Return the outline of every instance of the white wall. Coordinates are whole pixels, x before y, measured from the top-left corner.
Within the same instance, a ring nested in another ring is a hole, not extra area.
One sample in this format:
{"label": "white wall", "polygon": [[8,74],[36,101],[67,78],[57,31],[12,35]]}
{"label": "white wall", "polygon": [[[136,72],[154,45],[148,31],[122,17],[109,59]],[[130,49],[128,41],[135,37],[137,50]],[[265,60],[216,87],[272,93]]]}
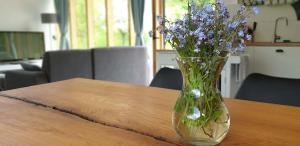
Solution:
{"label": "white wall", "polygon": [[[273,37],[275,25],[275,21],[278,17],[285,16],[283,17],[288,17],[289,21],[289,25],[287,26],[286,27],[285,21],[282,20],[279,22],[277,34],[286,40],[290,40],[294,42],[300,42],[300,21],[297,21],[296,14],[294,10],[291,6],[292,5],[279,5],[275,6],[261,6],[259,7],[261,11],[260,14],[254,17],[250,17],[248,21],[251,27],[254,21],[258,22],[257,28],[255,34],[255,41],[260,42],[271,42],[273,41]],[[237,11],[238,5],[232,3],[228,5],[231,15],[235,13],[232,13]]]}
{"label": "white wall", "polygon": [[[45,33],[45,38],[46,50],[51,50],[55,49],[54,47],[50,48],[50,32],[49,25],[47,24],[42,24],[41,21],[41,13],[54,13],[55,11],[53,0],[0,0],[0,31],[41,31]],[[54,33],[54,27],[52,30],[53,30]]]}

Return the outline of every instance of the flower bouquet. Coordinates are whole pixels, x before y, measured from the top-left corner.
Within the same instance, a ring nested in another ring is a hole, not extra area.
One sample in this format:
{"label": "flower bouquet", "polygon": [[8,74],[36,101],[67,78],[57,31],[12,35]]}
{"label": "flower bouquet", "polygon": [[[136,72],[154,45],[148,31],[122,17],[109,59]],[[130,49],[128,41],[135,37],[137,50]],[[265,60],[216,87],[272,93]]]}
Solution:
{"label": "flower bouquet", "polygon": [[164,36],[164,40],[172,46],[177,52],[177,61],[184,79],[183,88],[179,97],[174,107],[173,120],[173,124],[178,135],[187,143],[193,145],[216,145],[221,142],[228,132],[230,125],[230,117],[217,86],[221,71],[227,60],[228,54],[239,52],[244,50],[245,46],[245,40],[250,40],[251,36],[247,34],[247,17],[252,13],[257,14],[258,10],[255,6],[251,9],[241,5],[235,16],[229,17],[229,11],[222,0],[217,0],[213,3],[209,3],[201,1],[188,1],[188,9],[186,14],[180,19],[174,21],[170,21],[164,17],[158,16],[157,18],[159,25],[156,30]]}

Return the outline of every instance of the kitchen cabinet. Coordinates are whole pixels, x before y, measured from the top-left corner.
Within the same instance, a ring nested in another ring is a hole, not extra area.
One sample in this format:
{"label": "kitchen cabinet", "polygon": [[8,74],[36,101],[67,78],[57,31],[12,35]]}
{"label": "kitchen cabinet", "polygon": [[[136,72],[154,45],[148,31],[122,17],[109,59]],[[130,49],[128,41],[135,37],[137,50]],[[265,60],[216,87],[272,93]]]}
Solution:
{"label": "kitchen cabinet", "polygon": [[156,72],[158,72],[161,68],[165,67],[174,68],[178,68],[177,62],[176,59],[177,55],[175,50],[165,50],[163,51],[157,51],[156,66]]}
{"label": "kitchen cabinet", "polygon": [[278,46],[264,47],[258,46],[260,47],[249,47],[248,49],[248,53],[250,57],[251,61],[251,72],[260,73],[264,74],[278,77],[291,78],[300,78],[300,46],[298,47],[288,47]]}

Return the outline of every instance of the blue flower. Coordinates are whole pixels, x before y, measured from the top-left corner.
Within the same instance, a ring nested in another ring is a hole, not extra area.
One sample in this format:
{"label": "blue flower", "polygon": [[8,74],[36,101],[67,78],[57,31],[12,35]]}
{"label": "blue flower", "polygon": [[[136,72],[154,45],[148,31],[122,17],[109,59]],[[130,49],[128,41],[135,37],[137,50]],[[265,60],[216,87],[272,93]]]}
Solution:
{"label": "blue flower", "polygon": [[242,25],[243,23],[245,25],[247,22],[246,18],[244,19],[243,19],[240,21]]}
{"label": "blue flower", "polygon": [[221,29],[219,32],[218,30],[218,35],[222,35],[223,33],[223,31]]}
{"label": "blue flower", "polygon": [[222,6],[223,4],[224,6],[224,0],[216,0],[216,2],[217,4]]}
{"label": "blue flower", "polygon": [[194,107],[193,109],[193,113],[188,115],[187,114],[187,118],[191,120],[195,120],[201,117],[201,113],[199,109],[197,108],[199,107]]}
{"label": "blue flower", "polygon": [[209,4],[204,7],[206,8],[204,8],[207,13],[211,13],[215,10],[213,10],[213,6]]}
{"label": "blue flower", "polygon": [[162,25],[163,25],[164,21],[164,18],[161,16],[156,16],[156,18],[159,24]]}
{"label": "blue flower", "polygon": [[179,44],[179,48],[184,48],[186,44],[186,42],[185,38],[181,35],[178,36]]}
{"label": "blue flower", "polygon": [[183,25],[183,21],[182,20],[178,20],[174,23],[177,25]]}
{"label": "blue flower", "polygon": [[160,34],[163,34],[164,32],[164,27],[163,26],[159,26],[158,25],[157,30]]}
{"label": "blue flower", "polygon": [[212,19],[208,18],[207,20],[206,18],[206,25],[212,25],[214,23],[214,19]]}
{"label": "blue flower", "polygon": [[212,45],[213,45],[215,41],[213,40],[215,39],[209,39],[208,41],[207,39],[207,44]]}
{"label": "blue flower", "polygon": [[258,15],[260,13],[260,9],[258,7],[254,7],[252,8],[253,12],[254,15]]}
{"label": "blue flower", "polygon": [[226,44],[226,48],[227,50],[231,50],[232,48],[232,43],[231,42],[227,42]]}
{"label": "blue flower", "polygon": [[[191,91],[195,98],[195,99],[199,99],[201,95],[201,91],[198,89],[194,89]],[[199,51],[200,51],[200,50],[199,49]]]}
{"label": "blue flower", "polygon": [[198,34],[198,38],[201,40],[206,39],[208,37],[203,33],[205,32],[201,32]]}
{"label": "blue flower", "polygon": [[149,31],[148,33],[150,37],[153,37],[153,31]]}
{"label": "blue flower", "polygon": [[173,35],[172,35],[169,34],[165,35],[165,41],[171,41],[173,39]]}
{"label": "blue flower", "polygon": [[211,38],[215,37],[214,36],[214,31],[212,30],[211,29],[208,33],[208,37]]}
{"label": "blue flower", "polygon": [[240,14],[244,14],[246,10],[246,7],[243,5],[241,5],[238,11]]}
{"label": "blue flower", "polygon": [[224,19],[229,18],[229,13],[227,8],[224,8],[220,10],[220,14],[218,15],[222,18],[226,18]]}
{"label": "blue flower", "polygon": [[239,43],[239,48],[237,49],[242,50],[246,47],[244,43]]}
{"label": "blue flower", "polygon": [[241,29],[238,33],[239,38],[240,37],[244,37],[244,31],[242,30]]}
{"label": "blue flower", "polygon": [[253,39],[252,38],[252,36],[250,35],[246,35],[246,39],[249,40]]}
{"label": "blue flower", "polygon": [[239,26],[239,22],[238,21],[234,21],[234,22],[228,24],[228,27],[231,29],[235,29]]}

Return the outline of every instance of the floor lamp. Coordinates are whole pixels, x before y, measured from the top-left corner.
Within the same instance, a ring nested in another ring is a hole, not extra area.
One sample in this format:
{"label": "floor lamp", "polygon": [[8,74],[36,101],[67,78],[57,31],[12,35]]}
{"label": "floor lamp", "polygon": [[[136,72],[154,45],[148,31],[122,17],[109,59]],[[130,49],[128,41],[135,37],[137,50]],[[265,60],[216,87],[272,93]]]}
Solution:
{"label": "floor lamp", "polygon": [[51,35],[50,38],[50,48],[53,49],[53,40],[57,40],[56,39],[55,35],[52,34],[52,29],[51,25],[56,23],[58,22],[57,15],[58,14],[52,13],[42,13],[41,15],[41,19],[43,24],[49,24],[49,35]]}

